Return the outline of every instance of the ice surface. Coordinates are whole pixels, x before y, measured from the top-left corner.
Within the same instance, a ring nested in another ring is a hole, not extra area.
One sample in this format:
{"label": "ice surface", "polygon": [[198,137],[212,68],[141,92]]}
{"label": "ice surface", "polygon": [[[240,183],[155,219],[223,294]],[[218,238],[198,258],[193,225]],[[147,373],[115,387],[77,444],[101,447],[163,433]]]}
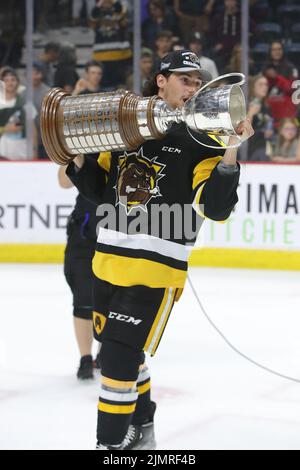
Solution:
{"label": "ice surface", "polygon": [[[181,299],[174,309],[156,356],[148,361],[152,374],[153,398],[159,403],[156,418],[156,432],[159,449],[300,449],[300,385],[272,376],[248,363],[229,349],[200,311],[188,285]],[[1,265],[0,266],[0,449],[93,449],[95,445],[95,433],[99,380],[88,385],[79,383],[75,376],[79,358],[73,332],[70,295],[60,265]],[[191,277],[209,314],[226,336],[239,348],[254,359],[282,373],[300,378],[300,274],[296,272],[260,271],[194,268],[190,270]]]}

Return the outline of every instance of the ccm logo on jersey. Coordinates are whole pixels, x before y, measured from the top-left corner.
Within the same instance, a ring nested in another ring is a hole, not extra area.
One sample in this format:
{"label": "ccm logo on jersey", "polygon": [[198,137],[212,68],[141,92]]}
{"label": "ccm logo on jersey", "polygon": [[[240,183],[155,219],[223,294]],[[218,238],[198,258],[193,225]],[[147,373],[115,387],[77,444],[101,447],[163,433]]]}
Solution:
{"label": "ccm logo on jersey", "polygon": [[183,151],[177,148],[175,148],[164,146],[162,149],[162,151],[166,151],[167,152],[180,154]]}
{"label": "ccm logo on jersey", "polygon": [[108,317],[109,318],[114,319],[128,323],[132,323],[135,325],[137,325],[141,323],[143,321],[140,319],[136,319],[133,317],[117,313],[111,311]]}

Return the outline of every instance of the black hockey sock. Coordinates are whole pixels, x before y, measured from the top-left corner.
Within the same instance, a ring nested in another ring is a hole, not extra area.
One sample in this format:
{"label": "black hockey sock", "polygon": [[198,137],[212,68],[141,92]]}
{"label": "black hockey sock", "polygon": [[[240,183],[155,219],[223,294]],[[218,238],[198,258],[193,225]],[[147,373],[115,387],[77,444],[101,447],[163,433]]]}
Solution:
{"label": "black hockey sock", "polygon": [[149,370],[146,364],[142,364],[139,369],[139,374],[137,382],[138,398],[136,406],[135,412],[132,419],[132,424],[140,425],[153,419],[152,407],[151,402],[151,388],[150,375]]}
{"label": "black hockey sock", "polygon": [[134,350],[128,346],[114,342],[107,341],[102,344],[100,356],[102,369],[101,386],[98,409],[97,439],[101,444],[108,445],[117,445],[121,444],[126,434],[136,407],[136,403],[138,396],[136,384],[142,352]]}

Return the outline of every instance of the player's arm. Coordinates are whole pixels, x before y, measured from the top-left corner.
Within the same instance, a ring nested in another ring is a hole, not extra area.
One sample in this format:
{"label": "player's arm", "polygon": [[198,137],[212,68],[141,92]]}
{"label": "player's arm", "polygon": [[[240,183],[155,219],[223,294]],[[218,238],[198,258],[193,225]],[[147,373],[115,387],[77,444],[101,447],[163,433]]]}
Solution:
{"label": "player's arm", "polygon": [[[101,160],[89,155],[84,156],[79,154],[68,166],[66,170],[66,174],[82,195],[84,196],[92,202],[99,204],[102,202],[102,197],[105,189],[109,168],[107,167],[108,172],[101,165]],[[109,156],[112,154],[104,154]]]}
{"label": "player's arm", "polygon": [[[225,150],[220,148],[219,155],[203,160],[194,168],[193,183],[193,206],[200,215],[218,221],[224,221],[230,216],[231,212],[238,201],[237,190],[239,182],[240,172],[240,168],[237,162],[237,149],[229,149]],[[252,136],[254,132],[249,120],[244,120],[239,127],[236,132],[245,140]],[[237,143],[237,137],[231,137],[229,141],[229,145],[233,145]]]}

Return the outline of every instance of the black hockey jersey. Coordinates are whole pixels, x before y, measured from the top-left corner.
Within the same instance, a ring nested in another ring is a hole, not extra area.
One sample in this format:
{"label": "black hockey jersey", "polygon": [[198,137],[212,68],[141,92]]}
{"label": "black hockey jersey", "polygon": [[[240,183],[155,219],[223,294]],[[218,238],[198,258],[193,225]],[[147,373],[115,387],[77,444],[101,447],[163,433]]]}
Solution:
{"label": "black hockey jersey", "polygon": [[67,174],[81,193],[98,205],[99,224],[95,256],[93,260],[93,270],[95,275],[101,279],[119,286],[143,285],[154,288],[169,287],[183,288],[186,280],[190,248],[194,243],[204,217],[219,221],[227,219],[238,200],[236,191],[239,179],[239,167],[222,169],[220,163],[225,152],[224,145],[215,138],[202,134],[201,139],[208,144],[219,146],[218,150],[204,147],[195,142],[187,132],[185,125],[177,125],[161,140],[148,141],[135,152],[100,153],[98,160],[86,156],[84,166],[79,170],[72,162],[68,167]]}

